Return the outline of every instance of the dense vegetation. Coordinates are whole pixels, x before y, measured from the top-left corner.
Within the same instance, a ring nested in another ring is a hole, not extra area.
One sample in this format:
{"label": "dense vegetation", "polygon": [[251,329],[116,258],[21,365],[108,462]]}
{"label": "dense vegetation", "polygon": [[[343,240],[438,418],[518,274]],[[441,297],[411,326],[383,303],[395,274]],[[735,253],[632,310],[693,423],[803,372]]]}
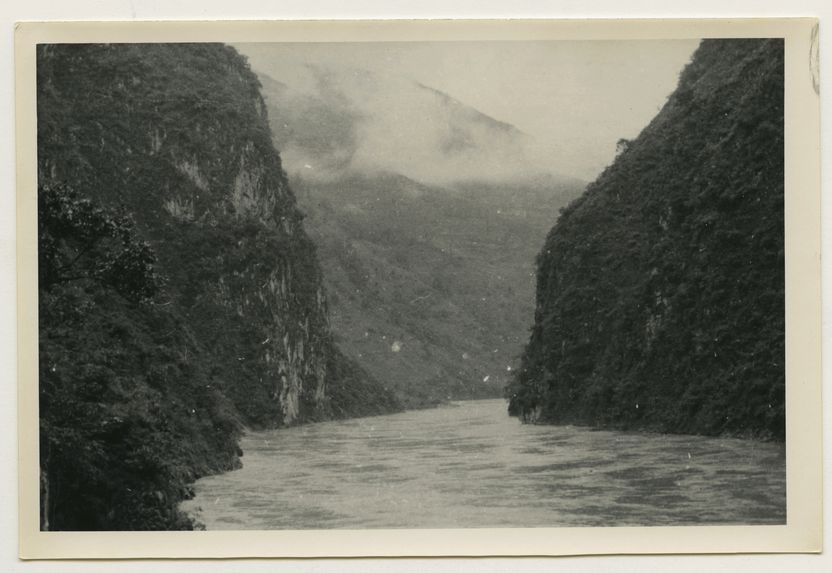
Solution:
{"label": "dense vegetation", "polygon": [[783,44],[781,40],[704,40],[663,109],[635,141],[621,141],[619,157],[561,215],[538,258],[537,303],[534,326],[517,376],[507,389],[511,413],[532,420],[690,433],[757,435],[782,439],[785,433],[784,350],[784,236]]}
{"label": "dense vegetation", "polygon": [[452,400],[500,397],[520,354],[534,310],[534,255],[559,208],[580,192],[580,182],[543,180],[536,184],[471,182],[451,188],[424,184],[394,173],[352,174],[328,182],[293,178],[300,206],[308,215],[305,226],[318,247],[330,304],[331,327],[342,351],[379,378],[383,377],[401,402],[414,409]]}
{"label": "dense vegetation", "polygon": [[174,502],[188,494],[187,485],[196,475],[236,466],[238,421],[200,359],[200,351],[184,324],[167,307],[158,304],[163,279],[155,272],[155,256],[147,244],[138,238],[130,219],[110,213],[66,188],[39,188],[40,422],[42,482],[42,525],[49,529],[161,529],[189,527],[187,520],[176,512]]}
{"label": "dense vegetation", "polygon": [[393,395],[336,349],[329,330],[326,301],[314,247],[306,234],[271,138],[258,81],[235,50],[218,44],[116,44],[108,45],[43,45],[38,48],[38,135],[41,482],[42,527],[46,529],[168,529],[194,526],[176,509],[196,477],[238,465],[237,436],[244,426],[270,427],[335,417],[380,413],[400,408]]}
{"label": "dense vegetation", "polygon": [[[444,93],[401,75],[329,65],[306,66],[277,82],[256,65],[269,69],[265,46],[241,46],[252,54],[254,69],[262,83],[275,146],[284,154],[307,230],[317,246],[329,299],[332,330],[343,352],[386,383],[407,407],[426,407],[449,400],[500,397],[525,342],[534,307],[534,258],[559,209],[579,195],[586,182],[545,172],[527,161],[524,151],[532,139],[512,125],[494,119]],[[278,51],[274,54],[289,65],[295,58]]]}

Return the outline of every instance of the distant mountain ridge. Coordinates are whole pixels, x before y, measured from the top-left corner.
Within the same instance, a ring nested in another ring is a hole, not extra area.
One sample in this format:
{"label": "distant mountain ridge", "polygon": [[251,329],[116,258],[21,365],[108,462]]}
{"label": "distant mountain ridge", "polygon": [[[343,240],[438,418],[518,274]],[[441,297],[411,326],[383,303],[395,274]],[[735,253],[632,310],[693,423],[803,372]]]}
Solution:
{"label": "distant mountain ridge", "polygon": [[319,249],[330,305],[332,330],[345,352],[395,391],[397,398],[408,407],[421,407],[449,400],[500,396],[515,366],[533,309],[533,260],[536,248],[562,208],[583,189],[583,182],[540,170],[525,159],[525,147],[531,138],[512,125],[495,119],[442,92],[410,79],[360,70],[302,66],[297,75],[276,81],[259,71],[274,140],[292,176],[300,207],[307,215],[306,226]]}
{"label": "distant mountain ridge", "polygon": [[580,190],[571,188],[546,196],[542,190],[516,188],[513,194],[504,187],[479,184],[452,190],[423,185],[398,174],[379,174],[339,178],[330,182],[296,180],[295,187],[301,208],[307,213],[306,226],[318,248],[329,298],[331,326],[341,349],[391,387],[406,406],[418,407],[455,399],[499,397],[515,366],[533,310],[533,259],[535,248],[562,206]]}
{"label": "distant mountain ridge", "polygon": [[459,109],[461,114],[473,121],[482,123],[492,128],[510,133],[517,136],[529,137],[527,134],[512,124],[498,120],[476,109],[465,104],[446,93],[426,85],[420,82],[414,82],[419,87],[433,93],[447,106]]}
{"label": "distant mountain ridge", "polygon": [[321,66],[305,65],[300,68],[303,77],[278,82],[258,71],[269,110],[275,144],[280,149],[288,173],[316,179],[337,177],[345,171],[362,173],[394,172],[428,184],[447,185],[472,179],[515,181],[521,178],[539,176],[544,172],[557,180],[562,177],[531,162],[528,147],[533,138],[509,123],[495,119],[441,91],[411,79],[357,69],[332,69]]}

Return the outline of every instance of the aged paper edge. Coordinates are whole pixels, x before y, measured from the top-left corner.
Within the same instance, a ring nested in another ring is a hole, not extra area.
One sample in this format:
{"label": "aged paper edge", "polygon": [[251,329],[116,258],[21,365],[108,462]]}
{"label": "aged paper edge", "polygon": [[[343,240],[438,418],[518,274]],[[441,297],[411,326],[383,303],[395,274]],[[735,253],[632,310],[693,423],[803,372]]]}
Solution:
{"label": "aged paper edge", "polygon": [[[822,534],[820,208],[820,148],[819,97],[813,88],[811,48],[816,19],[781,19],[641,20],[424,20],[128,22],[60,22],[18,23],[15,32],[17,171],[19,425],[19,520],[20,554],[22,559],[436,556],[515,556],[615,554],[820,552]],[[41,532],[38,528],[38,465],[36,173],[35,45],[39,43],[140,42],[312,42],[600,40],[709,38],[783,37],[785,41],[786,196],[785,201],[786,259],[787,481],[787,524],[782,526],[719,526],[368,530],[156,532]]]}

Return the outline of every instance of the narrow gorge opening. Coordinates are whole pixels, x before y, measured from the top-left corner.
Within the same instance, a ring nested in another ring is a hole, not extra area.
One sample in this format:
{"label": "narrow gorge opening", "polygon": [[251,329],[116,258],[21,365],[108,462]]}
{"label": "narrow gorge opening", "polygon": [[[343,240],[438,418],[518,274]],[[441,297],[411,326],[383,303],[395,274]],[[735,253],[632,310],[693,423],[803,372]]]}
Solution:
{"label": "narrow gorge opening", "polygon": [[41,527],[46,530],[216,529],[650,525],[704,523],[785,523],[785,418],[783,204],[783,42],[779,40],[639,41],[287,43],[253,44],[52,44],[38,47],[38,174]]}

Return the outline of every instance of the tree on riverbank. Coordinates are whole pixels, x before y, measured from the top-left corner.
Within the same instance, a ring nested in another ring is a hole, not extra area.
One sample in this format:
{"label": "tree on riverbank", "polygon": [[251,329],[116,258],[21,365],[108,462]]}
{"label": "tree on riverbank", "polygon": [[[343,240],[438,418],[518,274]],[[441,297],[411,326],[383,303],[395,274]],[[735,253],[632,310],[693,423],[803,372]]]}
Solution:
{"label": "tree on riverbank", "polygon": [[221,394],[202,391],[210,378],[200,365],[190,332],[159,298],[162,281],[155,268],[155,255],[147,244],[139,239],[130,218],[103,209],[68,188],[39,188],[39,311],[40,317],[39,366],[42,523],[45,529],[163,529],[191,527],[171,502],[187,495],[188,482],[198,474],[236,467],[238,426]]}

